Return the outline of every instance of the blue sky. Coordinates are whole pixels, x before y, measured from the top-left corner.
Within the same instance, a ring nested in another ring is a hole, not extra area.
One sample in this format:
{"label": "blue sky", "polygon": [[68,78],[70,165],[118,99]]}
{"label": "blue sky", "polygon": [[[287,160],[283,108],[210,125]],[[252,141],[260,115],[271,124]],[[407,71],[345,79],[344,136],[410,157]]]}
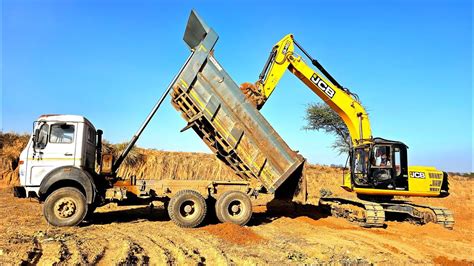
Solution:
{"label": "blue sky", "polygon": [[[237,83],[256,80],[273,44],[286,34],[293,33],[301,45],[324,65],[339,82],[358,94],[369,112],[374,136],[400,140],[409,145],[409,165],[431,165],[447,171],[472,171],[473,160],[472,145],[472,1],[336,1],[175,1],[22,1],[2,0],[2,86],[1,130],[5,131],[30,132],[34,120],[43,113],[78,114],[84,115],[105,132],[105,138],[113,142],[128,141],[190,53],[182,38],[189,13],[192,8],[221,36],[215,48],[215,56]],[[320,100],[294,76],[288,72],[262,111],[268,120],[293,149],[298,150],[312,163],[344,163],[345,159],[330,148],[334,137],[318,132],[302,130],[306,105]],[[178,132],[186,123],[172,107],[168,98],[138,142],[139,146],[167,150],[210,152],[193,131]]]}

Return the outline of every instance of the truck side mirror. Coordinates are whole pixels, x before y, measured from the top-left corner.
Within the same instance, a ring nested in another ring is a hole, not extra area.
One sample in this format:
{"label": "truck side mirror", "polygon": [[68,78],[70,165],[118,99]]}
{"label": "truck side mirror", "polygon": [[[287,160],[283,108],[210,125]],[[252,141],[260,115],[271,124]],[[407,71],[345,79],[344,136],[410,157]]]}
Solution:
{"label": "truck side mirror", "polygon": [[33,136],[33,142],[35,148],[38,141],[39,133],[39,129],[37,129],[39,128],[35,129]]}

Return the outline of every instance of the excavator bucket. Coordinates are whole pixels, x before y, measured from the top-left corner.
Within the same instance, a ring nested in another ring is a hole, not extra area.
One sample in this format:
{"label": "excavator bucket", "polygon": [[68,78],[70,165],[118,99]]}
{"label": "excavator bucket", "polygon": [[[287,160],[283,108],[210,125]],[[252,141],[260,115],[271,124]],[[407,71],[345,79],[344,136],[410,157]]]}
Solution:
{"label": "excavator bucket", "polygon": [[[204,39],[209,32],[213,32],[217,36],[213,30],[204,22],[194,10],[192,10],[188,19],[184,36],[183,38],[184,40],[191,50],[195,50]],[[216,40],[217,42],[217,37]]]}

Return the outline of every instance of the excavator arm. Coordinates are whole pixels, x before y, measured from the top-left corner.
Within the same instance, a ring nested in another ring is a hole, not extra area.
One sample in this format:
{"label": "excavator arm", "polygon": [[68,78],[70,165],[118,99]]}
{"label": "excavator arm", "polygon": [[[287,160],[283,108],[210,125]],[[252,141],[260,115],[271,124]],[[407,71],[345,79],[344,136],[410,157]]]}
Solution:
{"label": "excavator arm", "polygon": [[[372,143],[372,134],[368,114],[359,101],[357,95],[351,93],[348,89],[344,88],[315,60],[295,41],[293,35],[289,34],[275,44],[265,65],[255,85],[247,83],[242,85],[242,90],[255,105],[259,109],[264,105],[266,101],[272,94],[281,78],[287,69],[296,76],[337,113],[342,119],[348,128],[351,138],[353,146],[358,146],[364,144]],[[322,73],[318,73],[306,64],[302,57],[294,52],[295,46],[301,50]]]}

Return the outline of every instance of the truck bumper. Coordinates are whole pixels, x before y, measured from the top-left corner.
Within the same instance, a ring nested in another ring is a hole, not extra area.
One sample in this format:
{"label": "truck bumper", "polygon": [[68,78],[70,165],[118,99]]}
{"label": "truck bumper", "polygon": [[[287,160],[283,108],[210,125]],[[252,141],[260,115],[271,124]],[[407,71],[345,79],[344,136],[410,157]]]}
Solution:
{"label": "truck bumper", "polygon": [[14,196],[18,198],[26,198],[26,191],[24,187],[19,186],[15,186],[13,189]]}

